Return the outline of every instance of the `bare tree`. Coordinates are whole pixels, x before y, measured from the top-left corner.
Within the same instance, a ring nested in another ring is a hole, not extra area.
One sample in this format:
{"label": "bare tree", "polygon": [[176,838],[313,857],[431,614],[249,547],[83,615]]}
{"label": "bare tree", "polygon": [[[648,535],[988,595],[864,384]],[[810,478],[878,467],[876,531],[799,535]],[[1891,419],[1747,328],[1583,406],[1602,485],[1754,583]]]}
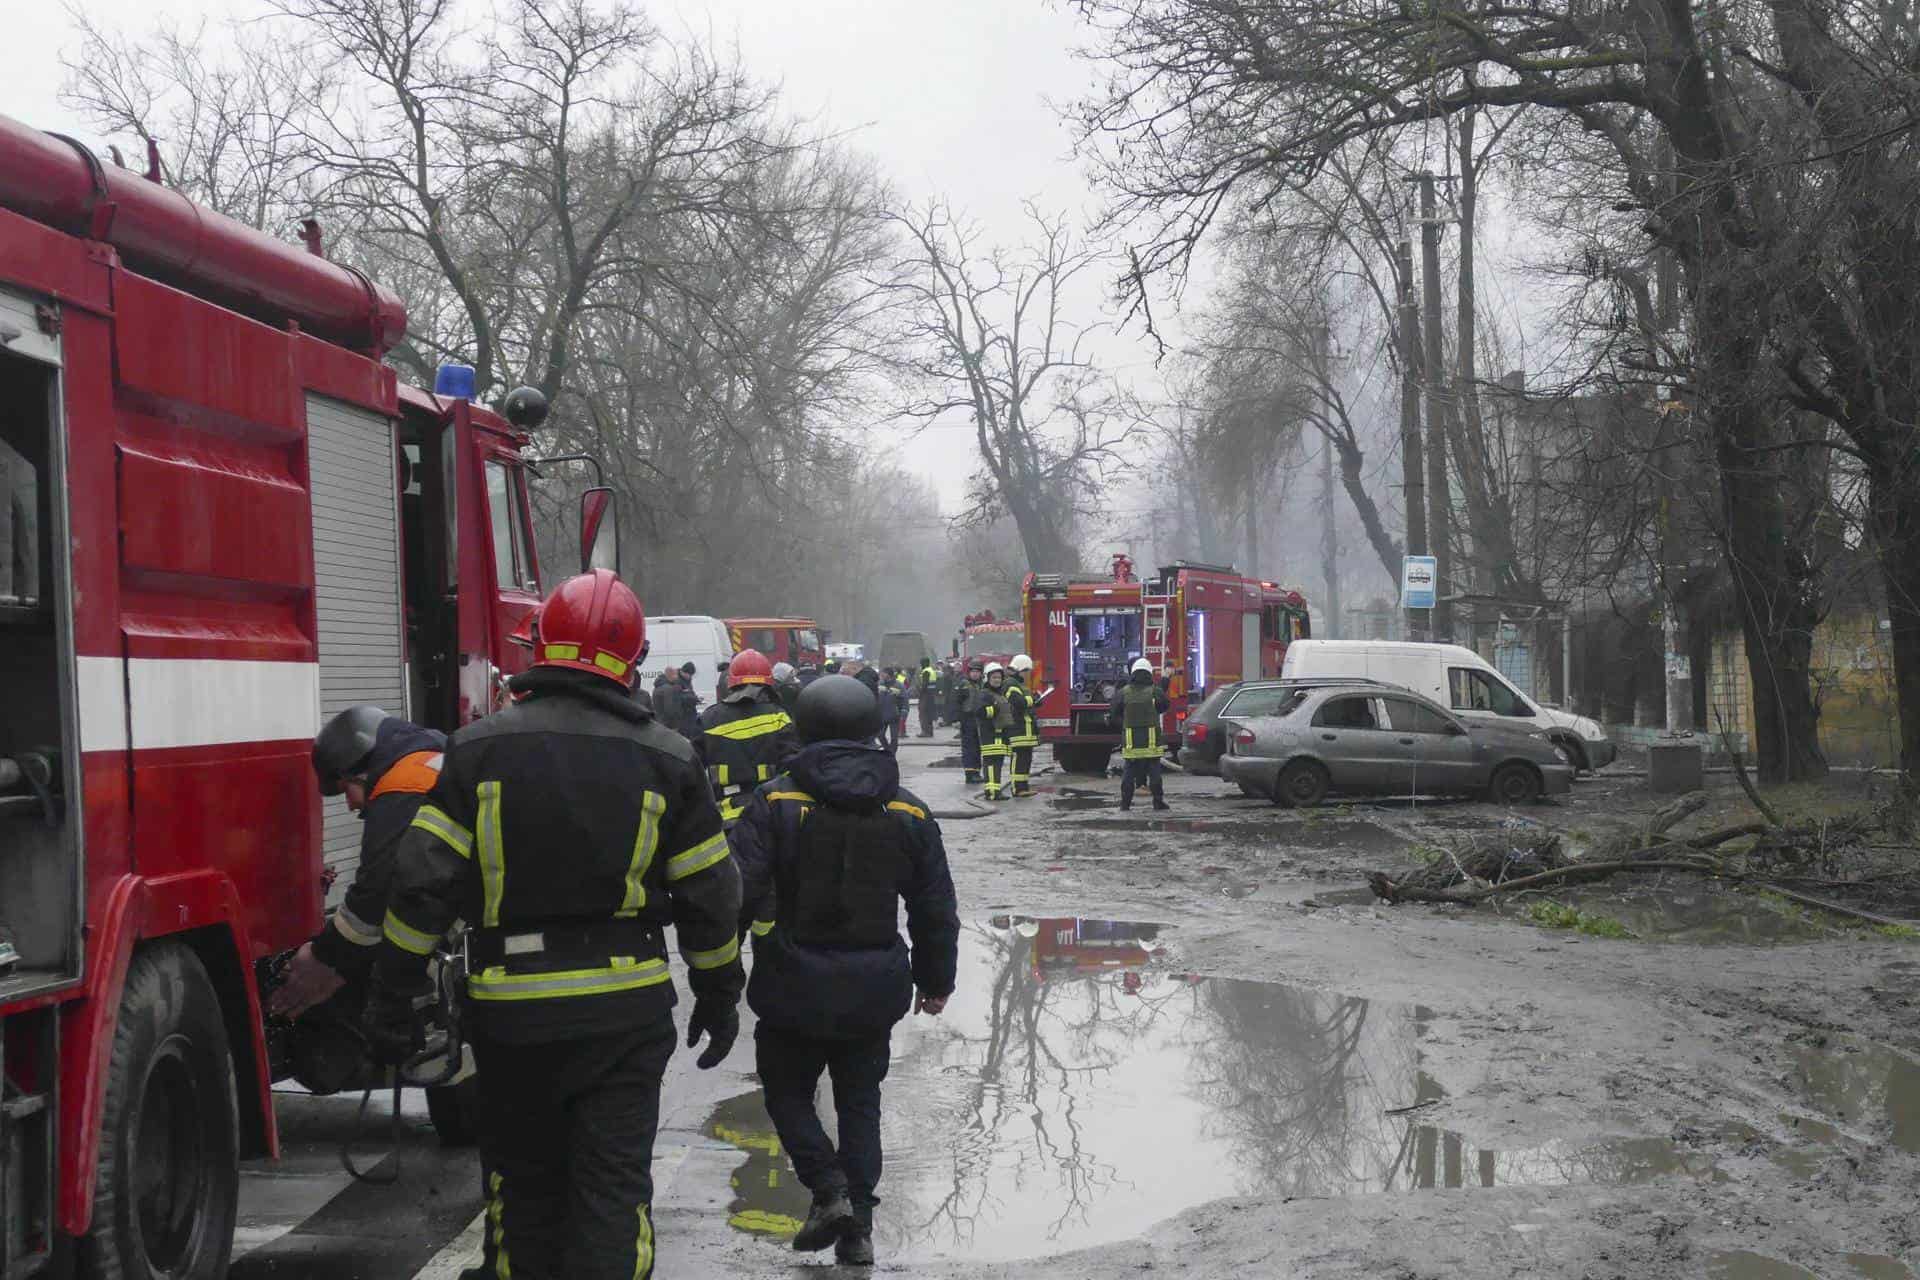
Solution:
{"label": "bare tree", "polygon": [[1085,349],[1090,330],[1068,319],[1075,287],[1104,262],[1102,252],[1076,239],[1064,219],[1027,206],[1034,239],[1016,251],[983,247],[978,233],[939,200],[897,216],[910,250],[890,286],[903,307],[903,349],[897,365],[913,392],[903,414],[926,424],[955,413],[970,417],[981,464],[962,523],[981,523],[1007,513],[1018,529],[1029,569],[1066,571],[1079,565],[1072,532],[1076,518],[1092,508],[1101,469],[1141,417],[1095,369]]}

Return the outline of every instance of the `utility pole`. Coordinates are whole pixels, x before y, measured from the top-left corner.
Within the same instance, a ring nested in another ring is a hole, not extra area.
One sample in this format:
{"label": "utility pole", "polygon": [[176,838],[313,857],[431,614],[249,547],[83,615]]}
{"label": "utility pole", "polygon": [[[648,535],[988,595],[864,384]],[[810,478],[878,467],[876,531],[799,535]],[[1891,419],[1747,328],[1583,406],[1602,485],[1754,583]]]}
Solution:
{"label": "utility pole", "polygon": [[1426,172],[1419,175],[1425,344],[1424,376],[1427,417],[1426,457],[1430,552],[1435,558],[1435,608],[1433,612],[1433,640],[1452,640],[1451,609],[1444,601],[1452,588],[1450,556],[1451,494],[1447,466],[1447,434],[1451,425],[1453,408],[1447,389],[1439,253],[1441,231],[1434,174]]}
{"label": "utility pole", "polygon": [[[1331,413],[1326,416],[1328,429],[1323,432],[1322,481],[1321,505],[1323,522],[1322,540],[1323,604],[1327,638],[1341,638],[1343,632],[1339,575],[1334,472],[1335,445],[1331,432]],[[1321,382],[1323,400],[1331,398],[1325,392],[1331,380],[1330,359],[1330,327],[1323,322],[1316,329],[1315,375]]]}
{"label": "utility pole", "polygon": [[[1418,334],[1419,316],[1415,297],[1411,243],[1403,240],[1398,247],[1397,273],[1400,292],[1397,331],[1401,371],[1400,424],[1403,500],[1406,534],[1405,555],[1424,556],[1428,553],[1425,488],[1420,423],[1420,391],[1423,362]],[[1418,610],[1405,609],[1405,634],[1408,639],[1425,639],[1425,630]]]}

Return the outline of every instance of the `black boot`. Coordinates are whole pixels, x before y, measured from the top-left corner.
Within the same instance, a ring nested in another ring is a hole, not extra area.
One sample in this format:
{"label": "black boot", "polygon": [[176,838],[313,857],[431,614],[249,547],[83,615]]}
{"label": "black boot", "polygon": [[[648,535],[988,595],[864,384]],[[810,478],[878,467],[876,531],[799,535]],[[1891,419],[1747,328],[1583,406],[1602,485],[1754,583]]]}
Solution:
{"label": "black boot", "polygon": [[1152,806],[1153,810],[1164,811],[1169,810],[1171,806],[1162,799],[1154,799]]}
{"label": "black boot", "polygon": [[873,1266],[875,1259],[870,1229],[856,1226],[840,1238],[834,1247],[836,1260],[840,1265],[859,1266]]}
{"label": "black boot", "polygon": [[852,1207],[844,1189],[825,1193],[816,1193],[807,1219],[793,1239],[793,1247],[796,1251],[817,1252],[837,1243],[855,1222]]}

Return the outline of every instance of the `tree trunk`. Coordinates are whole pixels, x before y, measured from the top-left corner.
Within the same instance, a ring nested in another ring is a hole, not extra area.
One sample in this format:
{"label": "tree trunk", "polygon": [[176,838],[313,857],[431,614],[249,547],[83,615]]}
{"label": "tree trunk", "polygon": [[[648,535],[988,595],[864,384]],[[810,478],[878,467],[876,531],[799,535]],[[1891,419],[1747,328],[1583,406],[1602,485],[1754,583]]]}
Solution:
{"label": "tree trunk", "polygon": [[1390,582],[1397,586],[1400,574],[1401,548],[1393,541],[1371,492],[1367,488],[1364,470],[1364,457],[1360,449],[1346,438],[1337,442],[1342,484],[1360,518],[1368,539]]}
{"label": "tree trunk", "polygon": [[1883,573],[1891,631],[1894,686],[1900,729],[1900,766],[1911,784],[1920,783],[1920,491],[1909,467],[1904,475],[1885,476],[1883,466],[1871,467],[1870,512],[1877,553]]}

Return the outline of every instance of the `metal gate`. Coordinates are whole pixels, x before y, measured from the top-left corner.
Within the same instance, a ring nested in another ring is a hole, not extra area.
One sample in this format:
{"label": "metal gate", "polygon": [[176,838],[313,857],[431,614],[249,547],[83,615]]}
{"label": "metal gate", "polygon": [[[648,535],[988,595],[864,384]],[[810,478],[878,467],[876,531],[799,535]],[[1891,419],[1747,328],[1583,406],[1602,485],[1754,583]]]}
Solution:
{"label": "metal gate", "polygon": [[[393,425],[389,418],[318,396],[307,397],[308,449],[312,501],[321,724],[348,706],[375,704],[399,716],[407,713],[396,458]],[[358,858],[360,826],[341,798],[325,801],[323,840],[326,864],[339,870],[333,898],[342,894]]]}

